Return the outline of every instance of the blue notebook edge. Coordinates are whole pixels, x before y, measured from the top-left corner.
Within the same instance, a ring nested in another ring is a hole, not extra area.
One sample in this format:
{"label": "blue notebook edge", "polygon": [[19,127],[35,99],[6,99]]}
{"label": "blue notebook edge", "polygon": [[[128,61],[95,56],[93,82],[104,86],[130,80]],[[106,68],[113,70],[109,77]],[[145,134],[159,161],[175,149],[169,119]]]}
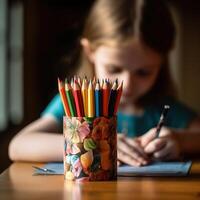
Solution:
{"label": "blue notebook edge", "polygon": [[[121,177],[126,177],[145,176],[155,176],[159,177],[168,176],[187,176],[189,173],[190,169],[192,165],[192,161],[187,161],[185,162],[157,162],[150,165],[139,167],[134,167],[125,165],[118,167],[118,176]],[[63,164],[62,162],[56,163],[58,162],[52,162],[44,165],[43,167],[54,171],[55,172],[45,172],[41,170],[35,169],[33,175],[63,175],[64,171]]]}
{"label": "blue notebook edge", "polygon": [[159,177],[178,176],[186,176],[189,174],[191,166],[192,166],[192,161],[188,161],[186,162],[162,162],[154,163],[153,165],[149,165],[140,167],[122,166],[123,167],[118,168],[118,176],[124,176],[128,177],[139,176],[155,176]]}

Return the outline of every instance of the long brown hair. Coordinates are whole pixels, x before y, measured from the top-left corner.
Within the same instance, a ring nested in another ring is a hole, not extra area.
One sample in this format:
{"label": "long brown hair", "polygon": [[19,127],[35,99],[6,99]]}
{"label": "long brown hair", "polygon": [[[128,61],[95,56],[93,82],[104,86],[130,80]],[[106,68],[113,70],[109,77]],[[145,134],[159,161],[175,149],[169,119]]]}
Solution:
{"label": "long brown hair", "polygon": [[[88,39],[94,51],[99,45],[121,44],[119,45],[125,44],[134,37],[138,37],[148,46],[160,54],[165,58],[165,62],[164,62],[157,79],[153,87],[150,92],[140,99],[142,103],[149,102],[154,99],[166,95],[173,95],[174,89],[169,70],[168,61],[168,54],[174,45],[175,33],[175,27],[169,10],[165,2],[161,0],[96,0],[88,16],[83,33],[82,37]],[[80,63],[80,65],[86,74],[88,66],[92,70],[91,64],[82,50]]]}

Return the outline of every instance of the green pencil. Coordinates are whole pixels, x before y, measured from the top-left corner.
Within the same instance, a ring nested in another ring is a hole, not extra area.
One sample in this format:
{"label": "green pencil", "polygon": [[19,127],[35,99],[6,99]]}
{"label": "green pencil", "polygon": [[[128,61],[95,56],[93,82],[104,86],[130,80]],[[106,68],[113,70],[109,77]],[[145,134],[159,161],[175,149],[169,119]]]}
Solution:
{"label": "green pencil", "polygon": [[65,79],[65,89],[68,102],[71,114],[72,117],[75,117],[76,115],[76,110],[74,100],[72,93],[72,89],[67,79]]}

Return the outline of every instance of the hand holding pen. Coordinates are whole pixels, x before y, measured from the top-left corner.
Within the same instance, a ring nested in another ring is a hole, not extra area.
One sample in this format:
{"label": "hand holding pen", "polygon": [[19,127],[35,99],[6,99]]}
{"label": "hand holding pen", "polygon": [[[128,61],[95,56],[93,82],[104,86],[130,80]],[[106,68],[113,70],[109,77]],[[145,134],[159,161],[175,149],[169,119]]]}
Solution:
{"label": "hand holding pen", "polygon": [[[160,138],[158,138],[162,127],[163,127],[165,119],[169,109],[169,105],[165,105],[160,117],[159,121],[156,127],[152,129],[142,136],[137,138],[131,139],[126,137],[122,135],[118,135],[118,159],[122,162],[130,164],[130,165],[139,166],[148,164],[150,162],[155,151],[157,151],[157,141],[159,144]],[[127,124],[128,123],[124,122],[125,128],[123,132],[124,133],[128,132],[127,127],[128,129]]]}
{"label": "hand holding pen", "polygon": [[[146,153],[152,158],[164,159],[168,157],[169,155],[167,155],[171,150],[174,151],[174,148],[168,148],[172,145],[173,135],[172,131],[170,128],[166,127],[164,127],[166,119],[166,117],[170,108],[170,106],[165,104],[156,127],[151,129],[145,134],[142,136],[141,137],[141,143],[144,149],[145,153]],[[171,152],[170,154],[171,157]]]}
{"label": "hand holding pen", "polygon": [[146,153],[154,160],[170,160],[179,158],[180,154],[180,147],[177,138],[175,133],[174,135],[173,129],[166,127],[163,126],[165,122],[166,117],[170,107],[167,105],[165,105],[159,121],[156,127],[157,128],[150,129],[146,134],[141,137],[141,142],[145,152]]}

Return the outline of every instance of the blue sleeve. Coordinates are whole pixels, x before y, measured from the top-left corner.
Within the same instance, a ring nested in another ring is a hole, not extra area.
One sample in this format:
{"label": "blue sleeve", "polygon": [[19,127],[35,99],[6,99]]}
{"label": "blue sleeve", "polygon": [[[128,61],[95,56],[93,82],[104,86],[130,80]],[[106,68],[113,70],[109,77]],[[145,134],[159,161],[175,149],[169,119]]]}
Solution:
{"label": "blue sleeve", "polygon": [[167,103],[171,106],[170,107],[169,113],[166,120],[168,126],[174,128],[187,128],[192,121],[193,120],[197,117],[197,113],[190,108],[184,104],[178,101],[173,98],[170,98]]}
{"label": "blue sleeve", "polygon": [[50,115],[54,116],[58,121],[62,123],[62,121],[64,114],[64,109],[62,104],[61,99],[59,94],[57,94],[51,101],[47,106],[43,112],[42,111],[41,116]]}

